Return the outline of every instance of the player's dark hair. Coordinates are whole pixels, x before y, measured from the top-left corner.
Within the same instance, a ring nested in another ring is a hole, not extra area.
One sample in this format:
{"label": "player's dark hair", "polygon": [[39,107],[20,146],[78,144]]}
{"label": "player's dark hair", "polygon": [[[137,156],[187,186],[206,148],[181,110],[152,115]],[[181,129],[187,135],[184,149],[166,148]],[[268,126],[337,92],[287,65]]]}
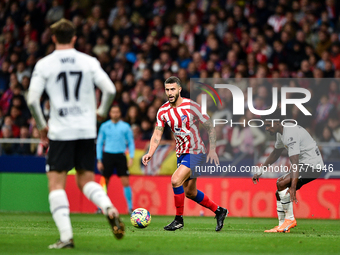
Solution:
{"label": "player's dark hair", "polygon": [[164,83],[164,85],[169,84],[175,83],[179,86],[181,87],[181,82],[179,78],[175,76],[172,76],[167,79],[166,80]]}
{"label": "player's dark hair", "polygon": [[72,38],[75,34],[75,28],[72,22],[63,18],[61,19],[50,26],[52,34],[56,36],[57,42],[60,44],[68,44],[70,43]]}

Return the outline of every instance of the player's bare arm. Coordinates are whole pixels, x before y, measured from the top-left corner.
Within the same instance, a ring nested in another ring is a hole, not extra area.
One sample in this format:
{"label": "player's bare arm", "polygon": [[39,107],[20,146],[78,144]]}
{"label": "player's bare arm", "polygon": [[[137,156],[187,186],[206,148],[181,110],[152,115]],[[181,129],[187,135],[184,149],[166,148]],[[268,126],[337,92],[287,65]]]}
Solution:
{"label": "player's bare arm", "polygon": [[142,163],[146,166],[151,159],[158,146],[159,145],[164,131],[164,127],[158,126],[156,126],[153,133],[152,137],[151,137],[149,149],[148,153],[143,156],[142,159]]}
{"label": "player's bare arm", "polygon": [[288,193],[289,191],[290,195],[291,202],[295,202],[296,204],[298,202],[296,198],[296,188],[298,180],[299,174],[299,154],[297,154],[289,157],[291,162],[291,170],[292,168],[291,175],[291,185],[287,193]]}
{"label": "player's bare arm", "polygon": [[[279,148],[281,149],[274,148],[274,149],[268,157],[263,165],[263,166],[267,167],[277,161],[281,154],[284,149],[285,148]],[[252,178],[253,183],[256,184],[258,181],[259,183],[259,178],[262,174],[262,172],[260,173],[255,173]]]}
{"label": "player's bare arm", "polygon": [[209,137],[209,143],[210,147],[208,156],[207,157],[206,162],[210,161],[210,163],[215,163],[213,164],[219,165],[219,159],[216,153],[216,133],[212,123],[211,119],[210,119],[203,123],[204,128],[208,131],[207,132]]}

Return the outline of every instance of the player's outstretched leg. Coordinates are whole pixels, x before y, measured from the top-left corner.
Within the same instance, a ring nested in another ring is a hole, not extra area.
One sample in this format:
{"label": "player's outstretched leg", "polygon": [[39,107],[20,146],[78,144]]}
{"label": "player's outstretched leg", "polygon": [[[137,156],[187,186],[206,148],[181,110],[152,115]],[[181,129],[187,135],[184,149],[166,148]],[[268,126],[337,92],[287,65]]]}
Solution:
{"label": "player's outstretched leg", "polygon": [[173,188],[174,193],[174,197],[176,210],[176,214],[175,218],[171,223],[164,227],[164,230],[170,231],[174,231],[178,229],[182,229],[184,226],[183,216],[184,208],[184,200],[185,196],[183,186],[178,186],[180,187]]}
{"label": "player's outstretched leg", "polygon": [[[267,230],[266,230],[263,232],[270,233],[276,233],[280,226],[284,223],[285,219],[285,213],[282,204],[280,200],[280,195],[279,197],[278,191],[276,191],[277,205],[277,211],[279,223],[277,227],[276,225],[274,228]],[[289,230],[288,232],[290,232]]]}
{"label": "player's outstretched leg", "polygon": [[227,217],[228,213],[229,213],[227,209],[220,207],[206,195],[201,191],[197,189],[196,182],[197,182],[197,178],[192,178],[184,183],[186,197],[193,200],[199,204],[209,209],[213,212],[215,213],[215,218],[217,221],[216,231],[220,231],[223,227],[225,218]]}
{"label": "player's outstretched leg", "polygon": [[107,209],[107,218],[110,225],[111,225],[112,231],[114,235],[117,239],[121,239],[124,237],[125,233],[125,227],[124,223],[120,220],[118,212],[115,208],[111,207],[110,207],[108,208]]}
{"label": "player's outstretched leg", "polygon": [[204,207],[208,208],[209,209],[213,212],[215,213],[215,219],[217,220],[216,231],[220,231],[223,227],[225,218],[227,217],[228,213],[229,213],[227,209],[224,208],[219,206],[200,190],[197,190],[197,193],[195,197],[188,197],[190,198]]}
{"label": "player's outstretched leg", "polygon": [[60,240],[55,243],[48,246],[49,250],[50,249],[74,248],[73,233],[70,219],[69,215],[70,211],[69,208],[69,204],[65,190],[61,189],[50,191],[49,196],[50,209],[53,218],[59,231],[60,235]]}
{"label": "player's outstretched leg", "polygon": [[120,220],[118,211],[113,205],[109,198],[105,192],[102,188],[102,186],[94,181],[94,173],[89,171],[77,171],[77,183],[79,187],[83,192],[86,197],[98,207],[102,209],[104,215],[106,215],[114,235],[117,239],[121,239],[125,233],[125,228],[124,224]]}

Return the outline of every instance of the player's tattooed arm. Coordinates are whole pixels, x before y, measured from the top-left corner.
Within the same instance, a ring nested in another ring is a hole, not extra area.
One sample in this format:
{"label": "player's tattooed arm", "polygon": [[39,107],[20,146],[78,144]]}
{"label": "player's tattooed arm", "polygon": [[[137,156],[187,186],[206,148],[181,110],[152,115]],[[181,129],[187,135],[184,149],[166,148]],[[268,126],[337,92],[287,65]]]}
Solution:
{"label": "player's tattooed arm", "polygon": [[[155,128],[155,132],[156,134],[156,130],[157,130],[163,133],[164,129],[164,127],[158,126],[156,126]],[[157,144],[158,145],[160,141],[156,135],[153,140],[153,142]]]}
{"label": "player's tattooed arm", "polygon": [[209,136],[210,150],[215,150],[216,146],[216,132],[213,126],[213,124],[210,118],[208,121],[207,119],[207,121],[203,123],[204,128],[206,129]]}
{"label": "player's tattooed arm", "polygon": [[210,147],[209,152],[207,156],[206,162],[209,162],[214,164],[219,165],[219,160],[218,156],[216,152],[216,132],[213,126],[211,119],[210,119],[203,123],[204,128],[207,130],[209,137],[209,141]]}
{"label": "player's tattooed arm", "polygon": [[144,165],[147,165],[148,163],[151,159],[159,144],[161,140],[162,135],[164,130],[164,127],[158,126],[156,126],[154,130],[153,134],[150,140],[149,149],[148,153],[142,157],[142,161]]}

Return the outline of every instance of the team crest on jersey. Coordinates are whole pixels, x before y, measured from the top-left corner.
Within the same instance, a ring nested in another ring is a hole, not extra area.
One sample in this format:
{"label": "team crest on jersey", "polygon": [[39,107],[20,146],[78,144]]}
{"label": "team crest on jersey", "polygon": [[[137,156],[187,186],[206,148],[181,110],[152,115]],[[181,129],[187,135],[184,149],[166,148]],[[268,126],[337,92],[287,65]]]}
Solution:
{"label": "team crest on jersey", "polygon": [[289,142],[293,141],[293,137],[291,137],[288,139],[288,143]]}
{"label": "team crest on jersey", "polygon": [[187,121],[187,117],[189,116],[186,115],[182,115],[181,118],[183,124]]}

